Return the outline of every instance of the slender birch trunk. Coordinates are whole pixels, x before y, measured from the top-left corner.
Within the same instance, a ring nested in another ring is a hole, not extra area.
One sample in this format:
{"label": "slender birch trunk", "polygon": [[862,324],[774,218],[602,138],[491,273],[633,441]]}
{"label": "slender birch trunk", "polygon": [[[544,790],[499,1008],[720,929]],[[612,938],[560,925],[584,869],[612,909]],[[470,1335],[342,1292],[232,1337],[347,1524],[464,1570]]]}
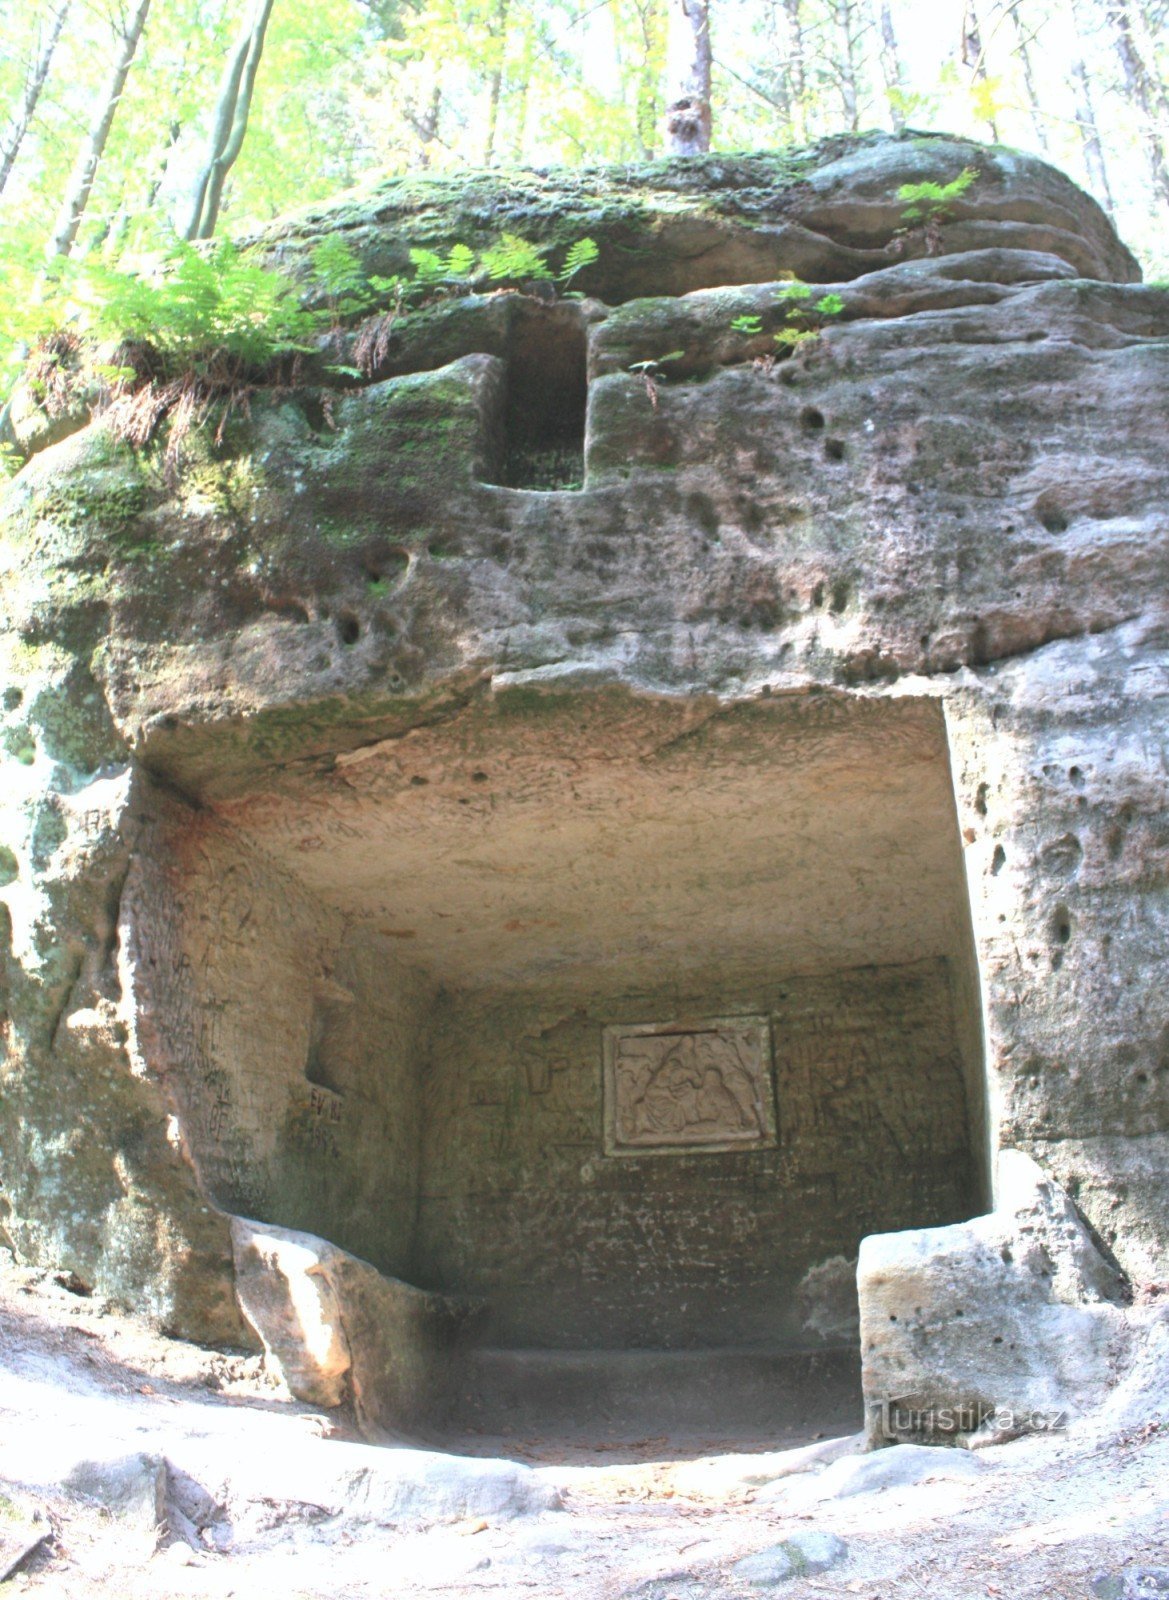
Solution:
{"label": "slender birch trunk", "polygon": [[[973,83],[987,84],[989,80],[985,52],[981,37],[981,27],[975,0],[967,0],[963,15],[961,53],[963,64],[970,70]],[[1000,141],[997,119],[989,105],[983,115],[995,144]]]}
{"label": "slender birch trunk", "polygon": [[802,143],[808,138],[808,125],[806,101],[807,71],[801,0],[771,0],[768,13],[775,57],[779,64],[778,77],[779,109],[787,125],[788,136],[795,142]]}
{"label": "slender birch trunk", "polygon": [[637,69],[636,127],[639,147],[643,158],[652,158],[656,152],[660,116],[661,62],[665,15],[661,0],[635,0],[641,39],[641,53]]}
{"label": "slender birch trunk", "polygon": [[494,58],[490,79],[487,132],[485,151],[485,166],[492,166],[494,161],[504,78],[508,20],[510,0],[498,0],[496,25],[492,32],[495,45]]}
{"label": "slender birch trunk", "polygon": [[1016,0],[1009,10],[1016,40],[1015,53],[1018,57],[1022,71],[1023,82],[1034,133],[1040,147],[1046,154],[1050,148],[1047,129],[1042,103],[1036,87],[1031,50],[1032,38],[1028,37],[1019,15],[1021,0]]}
{"label": "slender birch trunk", "polygon": [[119,53],[93,123],[80,150],[61,205],[46,254],[50,261],[68,256],[73,248],[79,227],[91,194],[95,177],[146,22],[151,0],[137,0],[137,4],[122,35]]}
{"label": "slender birch trunk", "polygon": [[694,155],[709,152],[712,126],[711,89],[712,54],[708,0],[671,0],[667,48],[667,70],[670,96],[665,113],[665,144],[670,155]]}
{"label": "slender birch trunk", "polygon": [[1166,97],[1164,88],[1146,62],[1140,48],[1128,0],[1106,0],[1106,13],[1121,66],[1126,95],[1138,110],[1147,161],[1155,190],[1163,203],[1169,205],[1169,161],[1166,148],[1167,140],[1162,118]]}
{"label": "slender birch trunk", "polygon": [[837,70],[845,126],[851,131],[859,129],[858,50],[855,26],[855,8],[853,0],[834,0],[833,11],[839,46]]}
{"label": "slender birch trunk", "polygon": [[49,33],[27,76],[20,106],[11,121],[0,157],[0,194],[4,190],[22,144],[30,126],[50,69],[54,53],[70,8],[71,0],[59,0],[50,25]]}
{"label": "slender birch trunk", "polygon": [[[1082,54],[1077,50],[1070,65],[1077,120],[1089,185],[1110,215],[1114,214],[1115,204],[1108,178],[1088,73]],[[1078,21],[1076,6],[1072,5],[1073,23]]]}
{"label": "slender birch trunk", "polygon": [[880,44],[879,49],[880,61],[890,115],[894,129],[899,132],[905,128],[904,106],[905,102],[904,79],[897,39],[889,0],[879,0],[878,19]]}
{"label": "slender birch trunk", "polygon": [[182,233],[187,241],[211,239],[214,234],[222,202],[225,180],[242,149],[267,27],[275,0],[258,0],[252,18],[241,31],[226,64],[218,93],[206,158],[193,188],[188,219]]}

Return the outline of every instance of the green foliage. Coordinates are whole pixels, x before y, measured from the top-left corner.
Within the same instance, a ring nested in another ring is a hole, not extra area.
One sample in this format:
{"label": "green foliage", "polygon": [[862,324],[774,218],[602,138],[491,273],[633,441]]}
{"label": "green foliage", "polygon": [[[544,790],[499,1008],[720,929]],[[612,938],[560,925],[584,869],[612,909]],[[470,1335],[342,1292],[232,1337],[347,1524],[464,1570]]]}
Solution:
{"label": "green foliage", "polygon": [[806,342],[815,339],[821,331],[817,328],[799,328],[790,326],[781,329],[775,333],[774,338],[776,345],[789,353]]}
{"label": "green foliage", "polygon": [[475,268],[475,253],[465,244],[454,244],[444,258],[432,250],[413,248],[408,253],[415,272],[413,288],[424,290],[467,283],[473,277]]}
{"label": "green foliage", "polygon": [[667,364],[684,358],[686,352],[682,350],[676,350],[657,358],[644,360],[630,364],[628,370],[639,375],[660,375],[660,368]]}
{"label": "green foliage", "polygon": [[599,258],[599,249],[591,238],[579,239],[568,248],[561,271],[554,273],[546,262],[551,246],[535,246],[517,235],[506,233],[480,256],[467,244],[457,241],[445,253],[417,246],[408,250],[413,275],[366,276],[358,256],[344,240],[333,235],[317,244],[310,253],[314,289],[322,293],[333,314],[334,327],[357,316],[367,316],[356,342],[357,368],[330,366],[329,371],[350,376],[369,376],[385,359],[394,326],[402,316],[442,296],[469,292],[482,280],[496,284],[556,281],[563,289],[579,272]]}
{"label": "green foliage", "polygon": [[517,235],[505,232],[496,244],[483,253],[480,263],[480,271],[493,281],[551,281],[555,275],[545,259],[550,247],[534,245]]}
{"label": "green foliage", "polygon": [[338,234],[330,234],[313,246],[310,255],[313,276],[337,316],[341,317],[361,309],[368,303],[369,287],[360,259],[343,237]]}
{"label": "green foliage", "polygon": [[[845,308],[844,298],[835,292],[824,293],[810,305],[814,291],[812,286],[799,280],[782,283],[775,291],[775,299],[784,308],[784,325],[774,335],[774,341],[781,352],[788,354],[819,335],[826,321],[841,314]],[[744,316],[735,319],[730,326],[737,332],[753,335],[762,331],[762,319],[756,316]]]}
{"label": "green foliage", "polygon": [[69,273],[65,287],[82,310],[79,329],[99,343],[146,346],[161,355],[169,372],[199,366],[214,357],[223,357],[249,368],[263,368],[282,355],[310,350],[321,321],[320,314],[303,309],[295,285],[282,274],[268,268],[226,239],[199,248],[178,239],[142,274],[94,262]]}
{"label": "green foliage", "polygon": [[443,254],[432,249],[417,247],[408,250],[413,276],[367,276],[358,256],[344,239],[333,234],[315,245],[310,253],[313,282],[339,321],[389,304],[398,314],[445,293],[467,292],[481,278],[495,283],[555,280],[562,287],[599,258],[599,247],[588,237],[570,245],[560,271],[553,273],[546,260],[550,247],[534,245],[516,235],[506,233],[480,257],[466,243],[456,242]]}
{"label": "green foliage", "polygon": [[597,261],[600,253],[599,248],[593,239],[586,237],[575,242],[570,246],[561,269],[556,276],[559,283],[566,285],[580,272]]}
{"label": "green foliage", "polygon": [[676,350],[657,358],[646,359],[630,364],[628,371],[632,374],[641,378],[644,383],[646,394],[655,412],[658,408],[658,385],[667,377],[662,369],[664,365],[684,358],[686,351]]}
{"label": "green foliage", "polygon": [[929,181],[913,184],[903,184],[898,191],[898,198],[907,203],[902,213],[903,221],[912,224],[939,222],[949,216],[954,202],[966,193],[979,175],[977,168],[967,167],[954,180],[944,185]]}

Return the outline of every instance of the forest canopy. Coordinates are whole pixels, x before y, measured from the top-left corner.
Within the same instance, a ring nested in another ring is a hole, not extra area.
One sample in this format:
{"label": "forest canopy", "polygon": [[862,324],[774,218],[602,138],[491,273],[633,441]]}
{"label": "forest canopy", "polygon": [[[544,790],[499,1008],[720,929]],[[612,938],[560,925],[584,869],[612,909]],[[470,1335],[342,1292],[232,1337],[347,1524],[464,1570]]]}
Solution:
{"label": "forest canopy", "polygon": [[[0,0],[4,44],[0,64],[0,339],[7,350],[26,353],[66,262],[125,269],[176,241],[239,235],[281,213],[379,174],[489,166],[646,160],[676,149],[772,149],[848,129],[925,127],[1015,146],[1053,160],[1097,197],[1155,278],[1169,274],[1169,0]],[[706,101],[680,141],[674,114],[698,73]]]}

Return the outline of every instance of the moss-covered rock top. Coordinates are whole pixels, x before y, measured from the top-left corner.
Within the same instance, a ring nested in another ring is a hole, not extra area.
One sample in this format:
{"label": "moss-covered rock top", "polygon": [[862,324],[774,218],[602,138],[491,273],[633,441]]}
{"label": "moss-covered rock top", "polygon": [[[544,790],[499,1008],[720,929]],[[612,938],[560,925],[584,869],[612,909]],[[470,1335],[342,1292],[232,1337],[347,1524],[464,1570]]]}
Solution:
{"label": "moss-covered rock top", "polygon": [[791,272],[814,283],[853,278],[890,262],[936,251],[938,243],[907,223],[903,184],[951,183],[968,167],[978,176],[947,211],[946,251],[1002,246],[1054,252],[1085,276],[1132,283],[1141,276],[1134,256],[1120,243],[1102,209],[1058,170],[1021,152],[941,135],[908,132],[839,134],[802,148],[581,168],[513,169],[453,175],[411,175],[386,179],[279,220],[263,236],[281,259],[295,266],[322,237],[342,233],[370,273],[387,274],[408,270],[410,248],[486,247],[505,230],[560,251],[584,235],[598,242],[601,257],[578,280],[579,288],[611,304],[643,295],[682,293],[723,284],[763,281]]}

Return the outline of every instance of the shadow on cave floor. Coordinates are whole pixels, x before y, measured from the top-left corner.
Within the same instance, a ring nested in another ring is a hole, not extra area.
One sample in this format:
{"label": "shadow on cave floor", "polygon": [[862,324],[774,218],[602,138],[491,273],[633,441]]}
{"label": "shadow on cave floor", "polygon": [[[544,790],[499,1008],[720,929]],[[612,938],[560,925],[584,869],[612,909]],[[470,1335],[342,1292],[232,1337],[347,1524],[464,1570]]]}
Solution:
{"label": "shadow on cave floor", "polygon": [[461,1454],[501,1457],[542,1464],[609,1465],[688,1459],[717,1454],[753,1454],[788,1449],[857,1432],[863,1426],[859,1351],[827,1350],[778,1354],[729,1349],[725,1350],[605,1352],[476,1350],[468,1361],[455,1411],[438,1447]]}
{"label": "shadow on cave floor", "polygon": [[[795,1352],[779,1355],[740,1350],[582,1352],[477,1349],[469,1353],[454,1414],[446,1426],[383,1441],[452,1454],[515,1460],[527,1464],[605,1467],[671,1462],[723,1454],[755,1454],[783,1450],[855,1433],[862,1427],[859,1354],[854,1351]],[[258,1353],[215,1350],[167,1337],[136,1318],[69,1288],[50,1272],[16,1266],[0,1257],[0,1347],[4,1369],[23,1381],[66,1395],[105,1395],[150,1411],[186,1401],[279,1414],[302,1414],[323,1439],[362,1441],[349,1405],[327,1413],[284,1395]]]}

